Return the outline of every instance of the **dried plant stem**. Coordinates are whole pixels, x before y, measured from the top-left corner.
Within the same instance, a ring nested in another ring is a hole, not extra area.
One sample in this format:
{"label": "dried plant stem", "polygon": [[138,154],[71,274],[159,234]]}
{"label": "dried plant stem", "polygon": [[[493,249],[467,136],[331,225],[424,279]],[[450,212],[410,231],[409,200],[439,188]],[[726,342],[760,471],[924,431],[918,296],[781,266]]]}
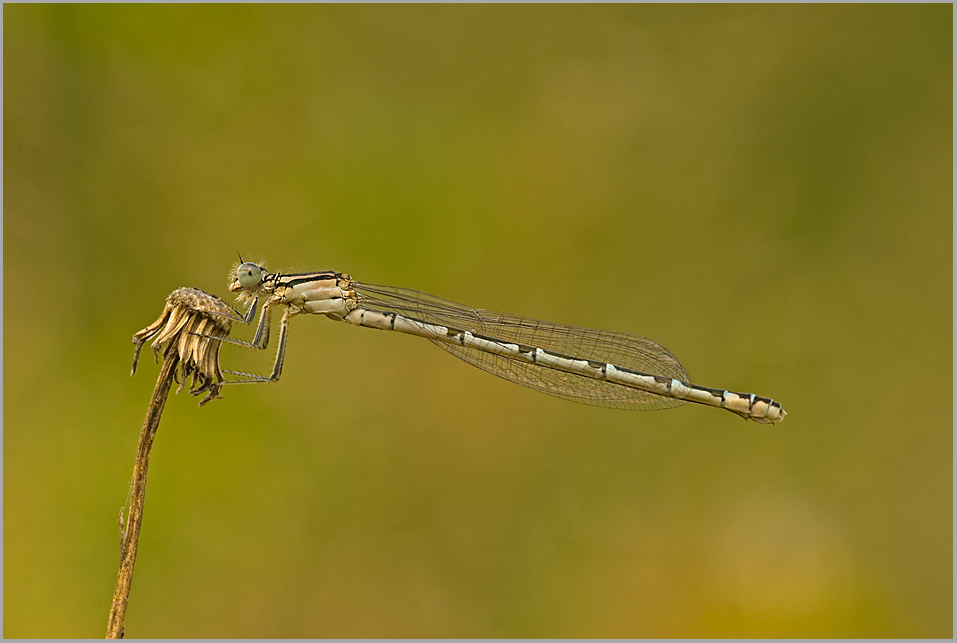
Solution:
{"label": "dried plant stem", "polygon": [[154,438],[159,427],[161,416],[173,382],[179,358],[175,343],[170,343],[165,352],[163,363],[147,412],[141,432],[134,466],[128,514],[125,523],[125,532],[122,537],[120,566],[109,618],[106,638],[122,638],[124,634],[124,622],[127,605],[129,598],[143,515],[149,459]]}
{"label": "dried plant stem", "polygon": [[199,406],[221,397],[220,390],[224,382],[219,363],[219,354],[223,339],[228,337],[233,319],[242,319],[239,312],[216,296],[194,288],[181,288],[172,292],[167,298],[163,312],[154,323],[132,336],[135,347],[131,375],[135,375],[142,346],[152,339],[152,351],[156,360],[164,345],[163,365],[151,398],[140,436],[130,493],[129,510],[124,524],[121,512],[121,545],[120,566],[109,617],[106,638],[121,638],[125,635],[124,620],[130,593],[142,522],[150,453],[165,405],[179,368],[179,392],[191,378],[190,394],[206,393]]}

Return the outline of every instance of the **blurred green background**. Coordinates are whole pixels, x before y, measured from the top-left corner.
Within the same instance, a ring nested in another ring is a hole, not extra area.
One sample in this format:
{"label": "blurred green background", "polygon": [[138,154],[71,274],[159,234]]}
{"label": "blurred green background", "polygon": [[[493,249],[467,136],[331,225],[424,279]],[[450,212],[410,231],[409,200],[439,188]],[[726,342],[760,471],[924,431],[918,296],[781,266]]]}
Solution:
{"label": "blurred green background", "polygon": [[[226,276],[239,251],[280,271],[336,268],[364,281],[416,288],[476,306],[648,336],[674,351],[697,383],[773,396],[790,412],[785,424],[766,428],[699,405],[652,413],[601,410],[550,398],[473,369],[423,341],[306,316],[293,321],[284,376],[278,385],[227,388],[225,398],[200,409],[186,393],[170,399],[153,452],[143,534],[125,630],[134,637],[606,637],[733,636],[950,637],[952,632],[952,6],[4,6],[4,636],[9,637],[98,637],[104,633],[119,560],[117,515],[126,498],[137,437],[158,369],[147,355],[131,379],[132,334],[157,318],[169,291],[191,285],[226,297]],[[226,347],[224,366],[266,372],[273,355]]]}

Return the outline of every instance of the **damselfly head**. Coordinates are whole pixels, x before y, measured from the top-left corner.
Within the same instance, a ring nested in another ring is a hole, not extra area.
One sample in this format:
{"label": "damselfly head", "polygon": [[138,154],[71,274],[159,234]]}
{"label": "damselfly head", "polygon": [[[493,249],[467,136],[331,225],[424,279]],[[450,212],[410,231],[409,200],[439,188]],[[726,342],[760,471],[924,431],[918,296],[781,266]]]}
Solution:
{"label": "damselfly head", "polygon": [[229,288],[230,292],[249,291],[254,291],[258,289],[262,282],[263,277],[265,273],[265,269],[258,265],[250,262],[245,262],[237,267],[233,273]]}

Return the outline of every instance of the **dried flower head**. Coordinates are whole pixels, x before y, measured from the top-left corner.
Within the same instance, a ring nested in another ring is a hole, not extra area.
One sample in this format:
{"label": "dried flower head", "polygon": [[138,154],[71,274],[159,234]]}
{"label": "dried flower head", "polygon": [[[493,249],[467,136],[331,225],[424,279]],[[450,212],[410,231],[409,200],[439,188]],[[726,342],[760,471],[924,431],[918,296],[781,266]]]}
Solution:
{"label": "dried flower head", "polygon": [[237,310],[216,296],[195,288],[180,288],[169,295],[163,312],[157,321],[134,335],[135,350],[131,374],[135,374],[138,360],[143,344],[152,339],[153,358],[158,361],[160,350],[167,344],[165,358],[178,357],[181,366],[176,379],[179,383],[178,392],[184,388],[188,378],[192,375],[190,392],[193,396],[207,391],[199,406],[221,397],[219,393],[224,379],[219,364],[219,355],[222,344],[221,338],[227,338],[231,330],[231,319],[240,315]]}

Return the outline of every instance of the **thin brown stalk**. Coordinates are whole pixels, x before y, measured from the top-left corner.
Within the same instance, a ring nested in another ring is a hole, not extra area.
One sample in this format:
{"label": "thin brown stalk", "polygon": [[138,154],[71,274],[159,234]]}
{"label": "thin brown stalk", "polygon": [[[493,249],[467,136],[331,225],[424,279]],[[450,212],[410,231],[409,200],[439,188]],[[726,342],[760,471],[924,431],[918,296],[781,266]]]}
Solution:
{"label": "thin brown stalk", "polygon": [[238,315],[237,311],[217,297],[196,289],[182,288],[170,294],[162,315],[156,322],[134,335],[133,341],[136,346],[131,374],[135,374],[139,355],[144,343],[153,338],[154,359],[165,344],[162,368],[152,395],[141,431],[133,473],[128,514],[122,528],[120,566],[109,617],[106,638],[122,638],[125,632],[124,623],[131,588],[145,501],[148,465],[152,446],[168,396],[179,370],[179,392],[192,375],[190,391],[193,395],[207,392],[200,405],[218,398],[223,379],[218,359],[223,337],[227,337],[231,329],[230,317]]}
{"label": "thin brown stalk", "polygon": [[179,357],[175,350],[175,344],[170,344],[164,356],[164,362],[150,401],[140,435],[134,467],[128,514],[125,531],[122,536],[120,567],[110,612],[106,638],[122,638],[124,634],[124,620],[132,582],[145,501],[147,472],[152,444],[159,426],[161,416],[173,382],[176,369],[179,363]]}

